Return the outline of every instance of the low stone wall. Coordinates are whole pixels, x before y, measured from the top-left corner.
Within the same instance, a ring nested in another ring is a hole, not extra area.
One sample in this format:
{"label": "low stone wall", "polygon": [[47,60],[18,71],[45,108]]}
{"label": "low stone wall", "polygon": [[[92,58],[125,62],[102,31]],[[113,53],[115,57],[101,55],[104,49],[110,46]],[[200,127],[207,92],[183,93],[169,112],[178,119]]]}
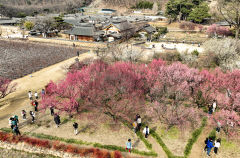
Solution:
{"label": "low stone wall", "polygon": [[63,158],[85,158],[77,155],[75,155],[65,152],[61,151],[56,151],[44,148],[36,147],[31,146],[24,143],[13,144],[0,141],[0,147],[6,149],[10,150],[15,149],[21,151],[27,152],[30,153],[34,153],[47,155],[51,155]]}
{"label": "low stone wall", "polygon": [[73,41],[60,39],[56,39],[42,38],[32,37],[28,37],[28,39],[29,41],[38,42],[48,43],[59,44],[73,46],[73,42],[74,43],[76,47],[80,47],[91,48],[95,49],[100,48],[106,48],[107,46],[107,44],[105,43],[89,42]]}

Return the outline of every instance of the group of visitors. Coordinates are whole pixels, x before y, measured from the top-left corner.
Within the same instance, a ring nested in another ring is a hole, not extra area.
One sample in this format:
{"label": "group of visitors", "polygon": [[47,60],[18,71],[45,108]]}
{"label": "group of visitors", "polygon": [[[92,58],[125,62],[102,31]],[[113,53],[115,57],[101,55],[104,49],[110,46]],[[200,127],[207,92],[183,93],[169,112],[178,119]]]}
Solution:
{"label": "group of visitors", "polygon": [[[135,119],[132,125],[133,125],[133,129],[135,133],[139,132],[141,129],[142,123],[141,116],[138,114],[137,114]],[[145,138],[148,138],[149,133],[150,135],[150,130],[148,126],[145,126],[144,130],[143,128],[143,133],[145,136]],[[126,151],[127,149],[130,153],[131,152],[132,146],[131,139],[129,138],[127,143],[126,144]]]}
{"label": "group of visitors", "polygon": [[[30,90],[28,93],[29,100],[31,101],[31,105],[35,107],[34,108],[35,112],[33,112],[34,111],[29,111],[29,113],[32,119],[31,122],[34,123],[35,121],[35,115],[36,117],[35,113],[36,112],[38,111],[38,106],[39,104],[37,100],[39,99],[39,97],[37,91],[35,91],[34,96],[34,98],[32,93]],[[19,116],[15,115],[14,116],[9,118],[9,123],[14,134],[15,133],[16,135],[20,135],[20,133],[18,125],[19,122],[18,117]],[[24,120],[28,119],[27,118],[27,114],[26,110],[23,109],[21,112],[22,118]],[[44,95],[45,94],[45,90],[43,89],[42,91],[42,95]]]}
{"label": "group of visitors", "polygon": [[[33,95],[31,91],[29,91],[28,94],[29,99],[32,100],[33,100]],[[37,100],[38,98],[38,93],[35,91],[34,95]]]}
{"label": "group of visitors", "polygon": [[[57,127],[59,127],[61,123],[61,120],[59,115],[54,113],[54,107],[50,107],[50,110],[51,116],[54,116],[54,121]],[[73,125],[75,135],[79,134],[78,133],[78,123],[74,122]]]}
{"label": "group of visitors", "polygon": [[206,138],[205,142],[206,146],[205,145],[204,151],[207,151],[207,155],[210,156],[211,149],[214,148],[214,153],[217,154],[218,152],[218,150],[221,144],[221,138],[219,138],[216,140],[215,141],[213,146],[213,140],[214,142],[213,138],[209,138],[211,137],[207,138]]}
{"label": "group of visitors", "polygon": [[211,114],[216,111],[217,105],[217,104],[216,100],[213,100],[213,104],[209,105],[208,108],[208,114]]}
{"label": "group of visitors", "polygon": [[[206,144],[204,150],[207,151],[207,155],[210,156],[211,149],[214,148],[214,153],[217,154],[218,152],[218,150],[221,144],[221,138],[219,138],[215,140],[214,140],[215,138],[208,137],[207,139],[206,137],[205,144]],[[211,114],[216,111],[217,105],[217,104],[216,100],[213,100],[213,104],[208,107],[208,109],[209,107],[208,114]],[[221,129],[221,124],[218,120],[216,130],[217,134],[219,134]]]}
{"label": "group of visitors", "polygon": [[[22,110],[21,114],[24,121],[25,120],[27,119],[27,114],[25,110]],[[32,118],[32,124],[35,120],[35,113],[32,111],[29,112],[29,113]]]}
{"label": "group of visitors", "polygon": [[19,119],[18,121],[18,116],[16,115],[13,116],[9,118],[9,123],[11,128],[14,134],[15,133],[17,135],[21,135],[21,134],[18,127]]}

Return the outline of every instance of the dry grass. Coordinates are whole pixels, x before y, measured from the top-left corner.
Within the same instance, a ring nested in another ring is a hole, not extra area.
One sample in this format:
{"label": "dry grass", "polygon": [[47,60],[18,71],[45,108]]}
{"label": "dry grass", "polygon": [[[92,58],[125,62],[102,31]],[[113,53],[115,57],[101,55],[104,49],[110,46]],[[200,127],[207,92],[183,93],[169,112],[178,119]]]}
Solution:
{"label": "dry grass", "polygon": [[167,33],[165,38],[168,39],[178,40],[183,41],[183,40],[188,41],[196,41],[203,42],[209,39],[205,36],[207,35],[203,33],[196,33],[180,32],[169,32]]}

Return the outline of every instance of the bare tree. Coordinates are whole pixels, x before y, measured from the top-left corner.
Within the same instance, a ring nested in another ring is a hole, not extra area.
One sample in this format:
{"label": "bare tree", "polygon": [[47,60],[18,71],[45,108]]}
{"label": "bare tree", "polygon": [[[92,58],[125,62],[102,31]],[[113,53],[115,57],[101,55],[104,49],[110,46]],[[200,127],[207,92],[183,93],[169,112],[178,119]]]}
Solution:
{"label": "bare tree", "polygon": [[6,78],[4,78],[0,76],[0,99],[1,99],[5,97],[9,94],[15,91],[16,87],[17,84],[15,83],[11,83],[11,80]]}
{"label": "bare tree", "polygon": [[226,69],[239,69],[240,67],[240,41],[233,39],[228,38],[219,40],[215,39],[212,39],[208,41],[206,41],[203,45],[205,49],[205,53],[207,53],[207,57],[210,58],[211,58],[213,54],[212,54],[213,52],[216,59],[216,60],[221,68]]}
{"label": "bare tree", "polygon": [[107,49],[106,52],[112,59],[114,61],[123,61],[138,62],[141,58],[143,54],[143,49],[142,49],[139,47],[134,46],[131,44],[120,44],[118,45],[114,44],[110,44]]}
{"label": "bare tree", "polygon": [[33,29],[36,30],[41,31],[44,35],[45,33],[45,36],[48,31],[52,31],[52,30],[56,29],[55,26],[54,22],[55,24],[55,22],[53,18],[46,18],[42,19],[39,19],[37,20]]}
{"label": "bare tree", "polygon": [[240,0],[218,0],[218,2],[217,7],[220,13],[225,20],[236,29],[235,36],[235,37],[237,40],[239,36],[240,24]]}

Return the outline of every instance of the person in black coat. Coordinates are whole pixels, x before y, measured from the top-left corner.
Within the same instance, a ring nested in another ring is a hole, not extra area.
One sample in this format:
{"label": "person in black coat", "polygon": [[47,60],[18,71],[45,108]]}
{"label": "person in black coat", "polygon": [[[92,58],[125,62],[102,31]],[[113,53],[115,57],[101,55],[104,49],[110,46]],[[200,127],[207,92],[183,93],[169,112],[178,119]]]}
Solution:
{"label": "person in black coat", "polygon": [[55,115],[54,114],[54,108],[52,107],[50,107],[51,116]]}
{"label": "person in black coat", "polygon": [[34,101],[35,112],[39,111],[38,110],[38,104],[39,104],[37,100]]}
{"label": "person in black coat", "polygon": [[78,134],[78,123],[74,122],[73,124],[75,136],[76,135]]}
{"label": "person in black coat", "polygon": [[35,120],[35,113],[32,111],[30,111],[30,115],[32,118],[32,124]]}
{"label": "person in black coat", "polygon": [[60,116],[56,114],[54,116],[54,120],[57,126],[58,128],[61,122],[60,121]]}

